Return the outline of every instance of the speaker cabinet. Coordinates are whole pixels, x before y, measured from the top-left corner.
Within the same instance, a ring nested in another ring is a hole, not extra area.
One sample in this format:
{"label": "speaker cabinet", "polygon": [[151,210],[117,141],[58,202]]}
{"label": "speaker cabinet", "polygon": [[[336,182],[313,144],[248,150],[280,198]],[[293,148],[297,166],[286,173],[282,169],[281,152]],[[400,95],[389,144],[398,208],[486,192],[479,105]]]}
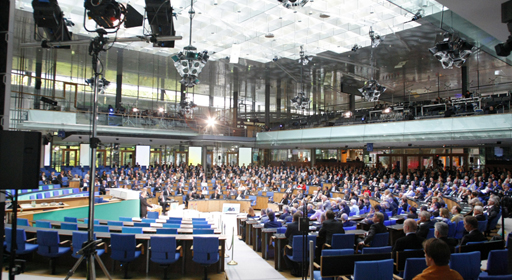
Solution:
{"label": "speaker cabinet", "polygon": [[38,188],[41,150],[41,132],[35,132],[5,131],[3,129],[0,133],[0,165],[2,166],[0,169],[0,189],[33,189]]}

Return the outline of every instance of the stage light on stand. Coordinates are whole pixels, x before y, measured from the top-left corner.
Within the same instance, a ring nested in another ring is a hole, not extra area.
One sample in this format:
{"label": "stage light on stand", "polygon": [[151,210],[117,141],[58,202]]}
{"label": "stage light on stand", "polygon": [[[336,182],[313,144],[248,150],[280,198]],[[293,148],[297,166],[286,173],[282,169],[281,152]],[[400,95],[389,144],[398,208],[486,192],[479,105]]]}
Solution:
{"label": "stage light on stand", "polygon": [[343,117],[345,118],[349,118],[353,116],[353,113],[351,111],[347,111],[343,113]]}
{"label": "stage light on stand", "polygon": [[[98,90],[99,92],[103,92],[106,88],[108,88],[110,81],[109,81],[104,78],[100,78],[102,79],[98,79]],[[91,79],[86,79],[85,82],[88,85],[93,89],[94,89],[94,85],[95,79],[93,78],[89,78]]]}
{"label": "stage light on stand", "polygon": [[154,47],[165,47],[174,48],[175,41],[165,41],[157,42],[157,36],[175,36],[175,32],[173,20],[174,13],[169,0],[146,0],[146,7],[147,17],[149,24],[151,28],[151,39]]}
{"label": "stage light on stand", "polygon": [[380,43],[385,39],[373,31],[372,27],[370,27],[369,35],[371,40],[371,47],[374,48],[379,47],[377,46],[381,44]]}

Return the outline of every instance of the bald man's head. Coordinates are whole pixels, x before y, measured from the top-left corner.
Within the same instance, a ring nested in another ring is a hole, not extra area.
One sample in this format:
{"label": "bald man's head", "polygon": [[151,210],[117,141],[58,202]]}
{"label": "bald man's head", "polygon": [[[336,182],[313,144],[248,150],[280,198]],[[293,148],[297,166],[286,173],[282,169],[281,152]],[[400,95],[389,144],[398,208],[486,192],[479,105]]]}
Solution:
{"label": "bald man's head", "polygon": [[404,222],[404,228],[403,226],[404,233],[408,234],[406,233],[416,232],[417,228],[417,224],[415,220],[413,219],[406,219]]}

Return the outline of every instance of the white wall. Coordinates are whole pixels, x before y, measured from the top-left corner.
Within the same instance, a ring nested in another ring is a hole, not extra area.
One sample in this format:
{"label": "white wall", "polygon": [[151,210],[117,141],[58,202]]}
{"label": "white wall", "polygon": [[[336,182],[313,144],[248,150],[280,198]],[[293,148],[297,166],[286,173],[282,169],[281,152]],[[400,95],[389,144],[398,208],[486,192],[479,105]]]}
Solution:
{"label": "white wall", "polygon": [[50,166],[51,152],[51,143],[46,144],[48,145],[42,146],[44,147],[43,152],[44,157],[43,158],[43,166]]}

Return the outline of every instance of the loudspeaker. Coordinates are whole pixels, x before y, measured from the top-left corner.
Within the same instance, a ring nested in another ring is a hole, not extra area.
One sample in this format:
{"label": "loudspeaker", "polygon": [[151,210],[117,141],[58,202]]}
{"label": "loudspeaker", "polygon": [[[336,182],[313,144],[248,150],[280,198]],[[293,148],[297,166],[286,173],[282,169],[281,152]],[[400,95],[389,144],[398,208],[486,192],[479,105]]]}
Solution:
{"label": "loudspeaker", "polygon": [[472,157],[469,158],[470,163],[474,163],[474,158]]}
{"label": "loudspeaker", "polygon": [[0,170],[0,189],[37,189],[39,181],[40,160],[41,152],[41,132],[35,132],[5,131],[0,131],[0,163],[2,167]]}

